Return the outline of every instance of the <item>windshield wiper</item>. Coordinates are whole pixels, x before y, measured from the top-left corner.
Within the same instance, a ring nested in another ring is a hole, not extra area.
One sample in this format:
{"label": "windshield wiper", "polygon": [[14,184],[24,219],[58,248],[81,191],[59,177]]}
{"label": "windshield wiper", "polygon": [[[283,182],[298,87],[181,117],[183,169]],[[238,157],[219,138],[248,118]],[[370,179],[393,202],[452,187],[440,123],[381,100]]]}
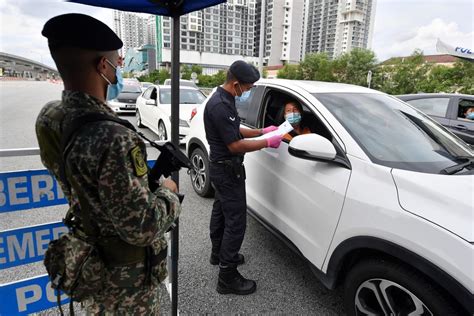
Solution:
{"label": "windshield wiper", "polygon": [[469,160],[468,161],[451,166],[441,170],[441,173],[444,173],[450,175],[454,174],[460,171],[469,166],[474,164],[474,158],[470,158],[464,157]]}

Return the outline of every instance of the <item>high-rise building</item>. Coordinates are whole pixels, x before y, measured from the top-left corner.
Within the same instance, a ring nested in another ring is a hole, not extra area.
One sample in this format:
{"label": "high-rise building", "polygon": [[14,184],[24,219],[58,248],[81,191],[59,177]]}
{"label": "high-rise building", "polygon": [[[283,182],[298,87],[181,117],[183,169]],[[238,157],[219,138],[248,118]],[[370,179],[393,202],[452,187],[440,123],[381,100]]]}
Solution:
{"label": "high-rise building", "polygon": [[[280,65],[290,63],[298,63],[301,59],[301,54],[303,35],[304,9],[305,1],[297,0],[265,0],[265,6],[264,49],[264,64],[271,66]],[[256,6],[256,41],[255,56],[259,55],[260,25],[261,22],[260,13],[262,1],[258,0]]]}
{"label": "high-rise building", "polygon": [[325,52],[332,58],[336,57],[355,48],[370,48],[371,46],[374,21],[376,0],[305,0],[305,18],[303,47],[304,53]]}
{"label": "high-rise building", "polygon": [[123,46],[121,50],[121,55],[124,57],[129,48],[136,48],[148,44],[148,39],[149,37],[147,33],[148,29],[148,21],[149,17],[145,15],[136,13],[126,12],[115,10],[114,13],[114,30],[118,36],[123,42]]}
{"label": "high-rise building", "polygon": [[[228,67],[234,60],[243,59],[256,64],[258,60],[255,56],[254,44],[256,39],[255,32],[255,4],[258,0],[229,0],[225,3],[191,13],[180,17],[180,49],[181,63],[202,65],[205,73],[211,74]],[[169,64],[171,59],[171,41],[172,19],[168,17],[158,17],[158,40],[157,55],[159,63]]]}

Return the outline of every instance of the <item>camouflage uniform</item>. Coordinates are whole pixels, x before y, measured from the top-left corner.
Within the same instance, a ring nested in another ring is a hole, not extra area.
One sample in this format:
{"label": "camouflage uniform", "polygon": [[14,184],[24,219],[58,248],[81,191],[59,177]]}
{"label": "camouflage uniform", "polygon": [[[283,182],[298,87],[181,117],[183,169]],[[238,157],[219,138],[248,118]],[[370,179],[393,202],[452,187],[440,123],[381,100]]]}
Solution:
{"label": "camouflage uniform", "polygon": [[[66,166],[69,181],[75,184],[83,190],[81,198],[84,196],[91,208],[93,223],[99,236],[118,236],[127,243],[138,246],[152,246],[155,255],[167,244],[163,235],[180,213],[181,207],[177,196],[167,188],[162,187],[153,192],[149,190],[145,166],[146,156],[146,147],[141,138],[134,132],[115,122],[107,121],[99,121],[87,125],[81,129],[72,143],[67,157]],[[143,263],[115,267],[106,269],[104,290],[93,294],[92,299],[85,303],[90,313],[136,314],[159,314],[158,284],[167,276],[165,260],[153,268],[151,285],[145,285],[145,271]],[[115,113],[104,103],[91,96],[81,92],[63,91],[62,100],[46,104],[37,118],[36,130],[42,162],[54,175],[59,182],[70,204],[71,211],[80,219],[79,204],[77,193],[72,188],[70,193],[67,186],[59,180],[60,142],[63,127],[74,119],[88,113],[99,113],[116,117]]]}

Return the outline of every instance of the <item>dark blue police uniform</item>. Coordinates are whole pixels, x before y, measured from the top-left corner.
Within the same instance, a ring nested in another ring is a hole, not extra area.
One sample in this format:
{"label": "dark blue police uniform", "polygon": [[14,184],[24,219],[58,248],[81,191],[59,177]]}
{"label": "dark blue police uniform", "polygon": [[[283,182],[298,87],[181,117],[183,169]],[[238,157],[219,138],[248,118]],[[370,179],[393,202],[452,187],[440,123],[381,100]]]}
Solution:
{"label": "dark blue police uniform", "polygon": [[239,131],[240,125],[240,119],[236,110],[234,96],[219,86],[216,91],[208,101],[204,113],[204,121],[207,140],[210,146],[210,179],[216,192],[210,223],[210,234],[212,245],[212,255],[218,255],[221,266],[236,267],[239,262],[238,253],[242,244],[246,227],[246,206],[245,173],[243,162],[243,154],[233,155],[226,146],[243,138]]}

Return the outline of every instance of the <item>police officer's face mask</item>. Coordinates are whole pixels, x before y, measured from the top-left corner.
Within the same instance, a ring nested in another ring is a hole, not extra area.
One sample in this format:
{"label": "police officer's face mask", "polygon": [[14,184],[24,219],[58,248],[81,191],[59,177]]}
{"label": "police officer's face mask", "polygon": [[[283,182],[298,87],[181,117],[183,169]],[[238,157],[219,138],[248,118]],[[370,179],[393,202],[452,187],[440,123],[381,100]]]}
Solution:
{"label": "police officer's face mask", "polygon": [[106,61],[109,65],[115,69],[116,75],[116,83],[111,83],[111,81],[106,78],[104,74],[100,74],[108,84],[106,99],[107,100],[111,100],[115,99],[119,95],[123,88],[123,78],[120,69],[112,64],[107,58]]}
{"label": "police officer's face mask", "polygon": [[240,84],[241,83],[237,83],[241,92],[240,97],[237,93],[237,91],[234,92],[236,92],[236,96],[235,97],[236,101],[241,102],[246,102],[250,96],[251,92],[252,91],[248,90],[244,92]]}

